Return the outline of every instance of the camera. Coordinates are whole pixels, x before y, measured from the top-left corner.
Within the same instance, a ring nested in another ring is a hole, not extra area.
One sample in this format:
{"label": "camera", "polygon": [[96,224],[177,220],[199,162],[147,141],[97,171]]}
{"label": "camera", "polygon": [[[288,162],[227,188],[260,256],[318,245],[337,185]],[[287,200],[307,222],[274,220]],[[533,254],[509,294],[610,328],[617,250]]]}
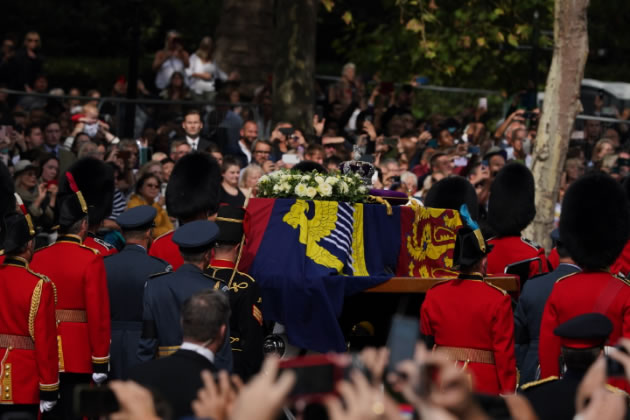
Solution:
{"label": "camera", "polygon": [[[607,354],[606,359],[606,372],[608,377],[620,377],[625,378],[626,375],[625,370],[623,365],[609,356]],[[620,351],[627,355],[629,353],[625,347],[619,345],[614,348]]]}

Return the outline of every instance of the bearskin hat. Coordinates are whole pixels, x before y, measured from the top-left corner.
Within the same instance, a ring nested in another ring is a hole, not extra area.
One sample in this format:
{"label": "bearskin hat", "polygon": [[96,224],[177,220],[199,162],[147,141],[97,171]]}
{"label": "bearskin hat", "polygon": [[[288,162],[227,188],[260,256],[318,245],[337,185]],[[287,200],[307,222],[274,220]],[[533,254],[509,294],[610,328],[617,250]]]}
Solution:
{"label": "bearskin hat", "polygon": [[491,187],[488,208],[488,224],[495,234],[499,236],[520,236],[522,230],[526,228],[534,218],[536,213],[535,202],[535,186],[533,176],[527,167],[517,162],[513,162],[504,166],[498,173]]}
{"label": "bearskin hat", "polygon": [[[95,158],[87,157],[79,160],[72,165],[68,170],[72,175],[78,188],[82,194],[88,207],[88,224],[92,226],[99,224],[112,213],[113,199],[115,185],[114,178],[114,173],[112,167],[102,161]],[[62,175],[59,187],[59,196],[62,201],[67,196],[74,193],[71,188],[67,177]],[[80,210],[78,206],[65,203],[66,210],[74,209],[72,212]],[[84,216],[79,211],[76,215],[76,220]],[[65,214],[66,218],[71,214]]]}
{"label": "bearskin hat", "polygon": [[473,187],[468,180],[460,176],[453,176],[441,180],[436,183],[430,188],[424,201],[425,207],[459,210],[462,204],[466,204],[469,210],[471,216],[474,220],[478,220],[478,201],[476,193]]}
{"label": "bearskin hat", "polygon": [[168,214],[185,221],[192,219],[201,212],[212,214],[216,213],[218,208],[221,178],[221,171],[216,160],[206,153],[192,153],[181,158],[176,164],[170,177],[166,192],[166,203]]}
{"label": "bearskin hat", "polygon": [[572,184],[565,194],[563,201],[559,227],[561,240],[573,260],[583,268],[593,270],[606,268],[612,264],[621,252],[628,239],[630,232],[630,204],[625,192],[621,185],[607,174],[599,172],[583,176]]}

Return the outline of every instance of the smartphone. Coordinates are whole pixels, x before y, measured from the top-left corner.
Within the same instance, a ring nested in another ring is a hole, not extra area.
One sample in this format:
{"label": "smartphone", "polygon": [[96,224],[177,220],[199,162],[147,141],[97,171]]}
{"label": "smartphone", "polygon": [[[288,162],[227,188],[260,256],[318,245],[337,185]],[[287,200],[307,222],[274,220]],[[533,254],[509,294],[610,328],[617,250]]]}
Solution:
{"label": "smartphone", "polygon": [[290,136],[294,132],[294,128],[292,127],[282,127],[278,129],[282,134],[286,136]]}
{"label": "smartphone", "polygon": [[279,373],[285,370],[292,370],[295,374],[296,378],[296,382],[289,395],[290,399],[295,400],[302,399],[312,401],[320,400],[336,392],[336,384],[344,378],[345,367],[347,364],[347,358],[336,355],[310,355],[281,361],[279,367]]}
{"label": "smartphone", "polygon": [[[620,377],[625,378],[626,376],[625,370],[623,365],[617,361],[606,355],[606,369],[607,377]],[[625,347],[621,346],[615,346],[616,349],[626,354],[629,354]]]}
{"label": "smartphone", "polygon": [[76,386],[74,392],[74,411],[77,416],[93,417],[104,416],[119,411],[120,407],[117,398],[111,389],[107,387],[91,387],[87,385]]}
{"label": "smartphone", "polygon": [[287,164],[292,164],[294,165],[300,162],[298,155],[291,153],[286,153],[282,155],[282,161]]}
{"label": "smartphone", "polygon": [[387,341],[387,346],[390,351],[390,355],[388,367],[388,371],[395,372],[398,364],[403,361],[408,360],[413,360],[416,346],[419,336],[419,319],[401,315],[394,315]]}

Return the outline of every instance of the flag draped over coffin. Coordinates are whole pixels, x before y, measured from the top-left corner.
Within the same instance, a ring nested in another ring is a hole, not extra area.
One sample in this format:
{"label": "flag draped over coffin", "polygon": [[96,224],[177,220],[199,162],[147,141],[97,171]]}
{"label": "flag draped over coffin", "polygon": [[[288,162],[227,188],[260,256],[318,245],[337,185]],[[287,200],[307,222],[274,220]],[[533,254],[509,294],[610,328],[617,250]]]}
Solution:
{"label": "flag draped over coffin", "polygon": [[[242,254],[240,268],[247,272],[260,284],[262,290],[264,318],[282,323],[287,329],[291,344],[317,351],[345,350],[345,342],[337,321],[342,308],[344,296],[360,291],[387,280],[395,272],[400,246],[400,209],[395,209],[391,216],[387,216],[385,205],[353,204],[325,201],[309,201],[293,199],[252,199],[248,205],[245,225],[247,244]],[[343,273],[348,277],[338,277]]]}
{"label": "flag draped over coffin", "polygon": [[265,319],[279,322],[286,327],[290,342],[297,346],[321,352],[345,350],[345,341],[337,320],[341,312],[344,297],[384,282],[394,275],[435,277],[445,275],[444,266],[452,266],[452,249],[454,245],[454,232],[460,223],[457,211],[403,207],[393,207],[390,215],[383,204],[354,204],[326,201],[310,201],[294,199],[250,199],[245,220],[246,245],[243,250],[239,267],[250,274],[260,285],[263,298],[263,314]]}

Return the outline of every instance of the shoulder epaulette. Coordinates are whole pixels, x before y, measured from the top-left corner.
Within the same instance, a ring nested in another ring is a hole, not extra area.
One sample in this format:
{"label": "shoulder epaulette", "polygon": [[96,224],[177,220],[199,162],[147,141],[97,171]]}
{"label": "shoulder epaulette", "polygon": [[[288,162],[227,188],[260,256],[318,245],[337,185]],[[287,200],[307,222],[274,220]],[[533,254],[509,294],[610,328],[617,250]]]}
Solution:
{"label": "shoulder epaulette", "polygon": [[540,250],[542,247],[537,243],[529,239],[522,237],[520,238],[522,242],[537,250]]}
{"label": "shoulder epaulette", "polygon": [[50,282],[50,280],[46,275],[39,273],[36,272],[27,267],[26,270],[26,271],[40,279],[44,280],[44,282]]}
{"label": "shoulder epaulette", "polygon": [[168,274],[172,273],[172,271],[164,271],[166,272],[162,272],[149,275],[150,280],[151,279],[155,278]]}
{"label": "shoulder epaulette", "polygon": [[161,235],[154,239],[154,242],[158,240],[167,235],[168,235],[174,231],[175,230],[171,230]]}
{"label": "shoulder epaulette", "polygon": [[104,247],[105,249],[110,250],[115,248],[113,245],[99,238],[95,237],[91,238],[98,244]]}
{"label": "shoulder epaulette", "polygon": [[95,249],[83,244],[78,244],[80,247],[91,251],[96,255],[100,255],[100,251],[99,251],[96,249]]}
{"label": "shoulder epaulette", "polygon": [[206,277],[220,283],[228,284],[225,281],[219,278],[213,276],[207,273],[203,272],[202,274]]}
{"label": "shoulder epaulette", "polygon": [[624,276],[623,275],[615,274],[612,276],[621,281],[625,284],[629,286],[630,286],[630,280]]}
{"label": "shoulder epaulette", "polygon": [[579,271],[577,272],[571,273],[561,277],[556,280],[556,283],[560,282],[560,281],[572,276],[576,275],[577,274],[582,273]]}
{"label": "shoulder epaulette", "polygon": [[172,272],[173,270],[173,268],[171,264],[161,258],[150,255],[149,256],[149,257],[161,263],[165,264],[165,272]]}
{"label": "shoulder epaulette", "polygon": [[539,380],[530,382],[525,384],[520,387],[520,389],[524,391],[525,390],[539,385],[558,380],[559,378],[556,376],[549,376],[549,377]]}
{"label": "shoulder epaulette", "polygon": [[493,284],[492,283],[485,280],[484,279],[483,283],[492,288],[495,289],[500,292],[504,295],[507,295],[507,291]]}

